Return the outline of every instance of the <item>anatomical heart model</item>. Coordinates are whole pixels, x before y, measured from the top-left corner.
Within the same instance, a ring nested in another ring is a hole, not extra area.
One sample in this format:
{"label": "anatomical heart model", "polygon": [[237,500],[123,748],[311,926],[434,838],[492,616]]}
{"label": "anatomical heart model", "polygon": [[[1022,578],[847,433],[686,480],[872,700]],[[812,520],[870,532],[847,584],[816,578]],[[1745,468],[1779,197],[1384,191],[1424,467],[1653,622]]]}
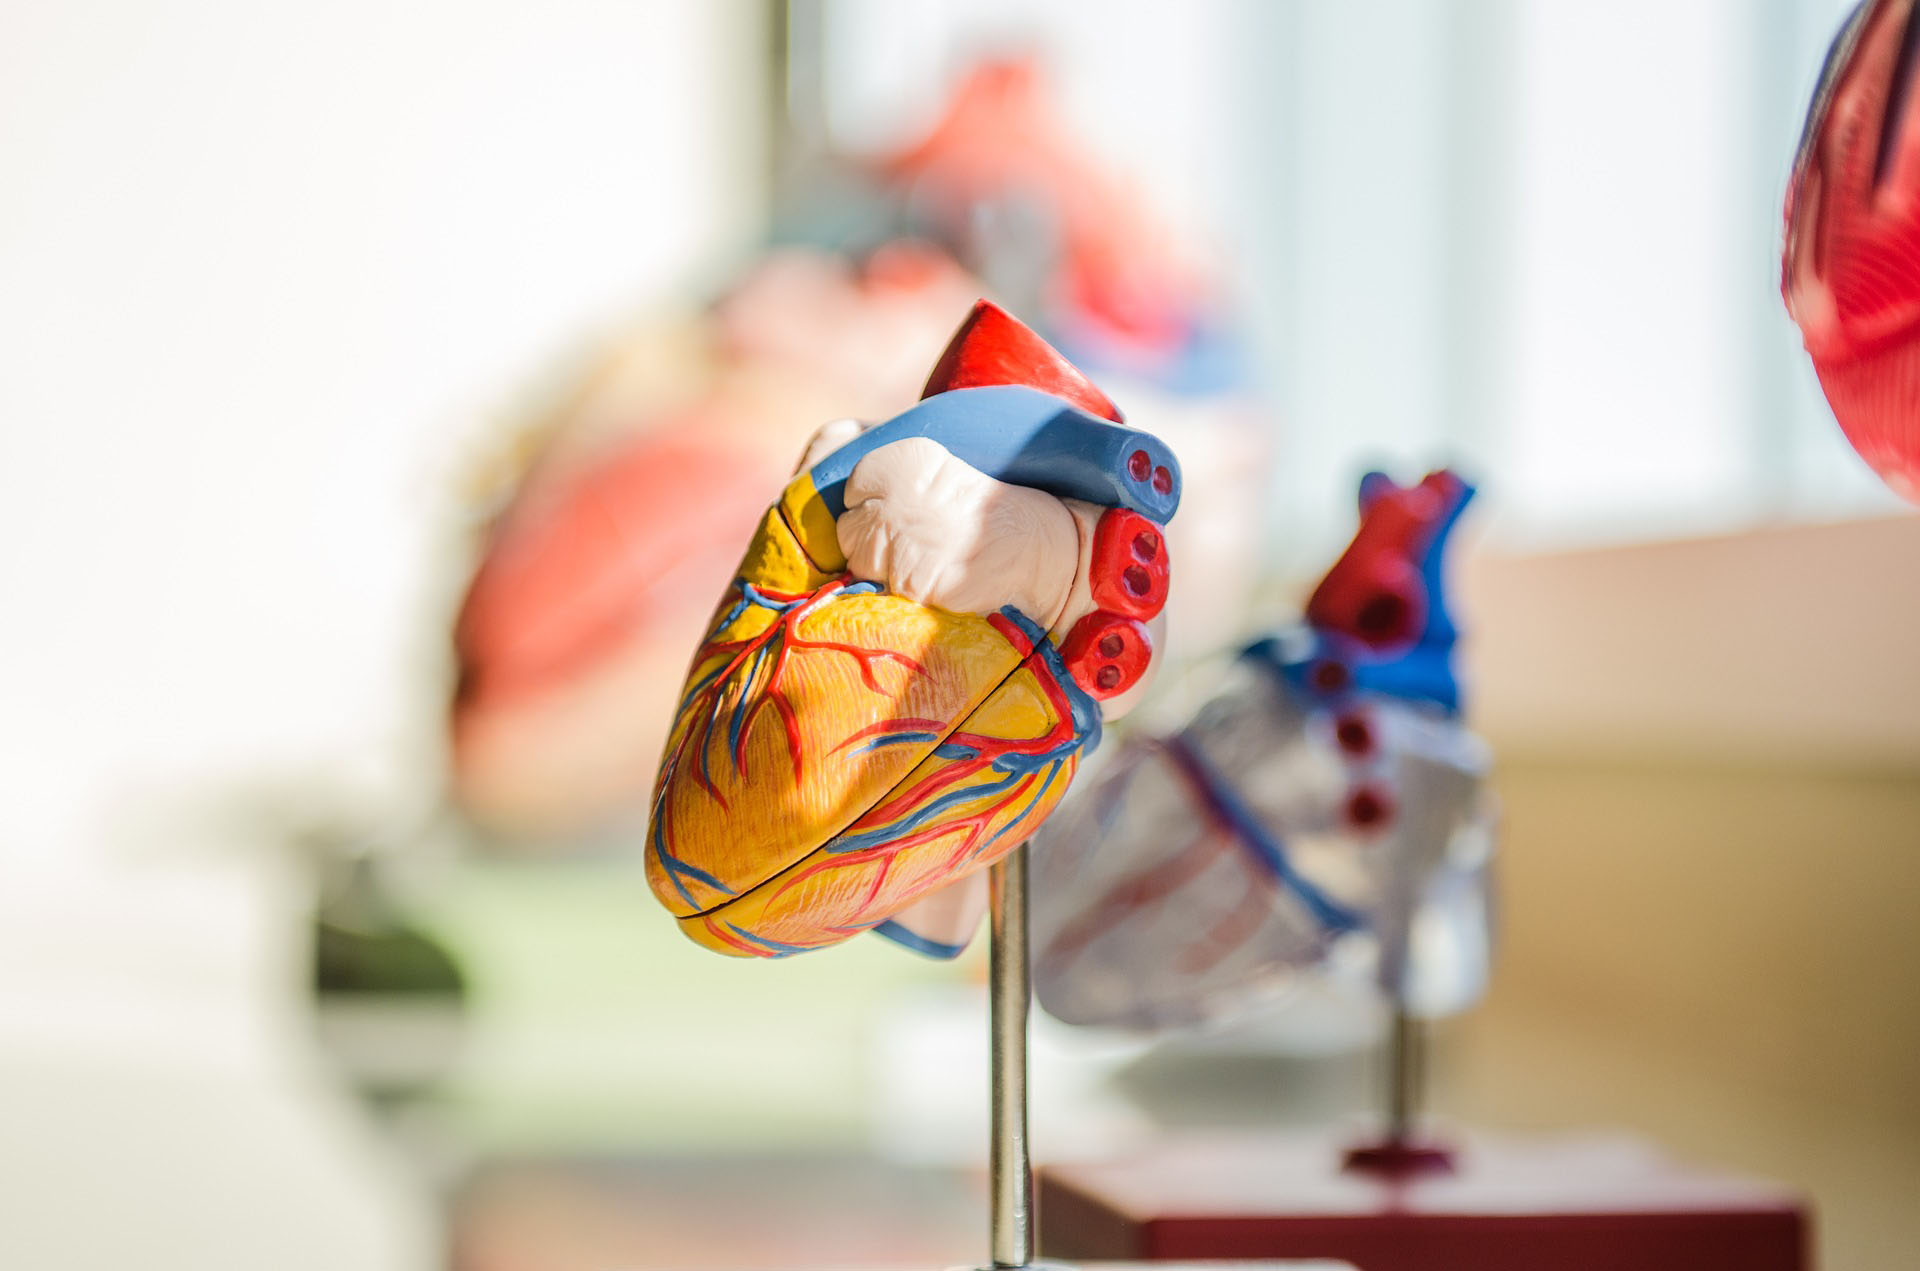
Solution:
{"label": "anatomical heart model", "polygon": [[916,406],[880,425],[829,424],[761,521],[692,661],[658,773],[646,841],[650,885],[693,940],[728,955],[773,957],[814,949],[871,929],[932,953],[956,953],[976,926],[987,895],[982,870],[1023,842],[1050,814],[1100,735],[1102,718],[1128,703],[1148,670],[1169,579],[1163,528],[1180,501],[1178,464],[1154,437],[1126,427],[1107,397],[1024,326],[982,301],[953,338]]}
{"label": "anatomical heart model", "polygon": [[1455,629],[1446,604],[1441,567],[1446,540],[1472,489],[1443,470],[1405,489],[1375,472],[1360,485],[1361,522],[1353,542],[1311,596],[1303,623],[1250,645],[1212,698],[1177,732],[1131,738],[1061,809],[1034,845],[1034,941],[1036,992],[1047,1011],[1071,1023],[1150,1028],[1218,1019],[1296,981],[1303,969],[1359,962],[1396,1006],[1424,1016],[1456,1009],[1479,993],[1485,971],[1491,816],[1484,788],[1488,751],[1462,724],[1452,657]]}
{"label": "anatomical heart model", "polygon": [[1867,0],[1854,11],[1833,45],[1811,106],[1787,194],[1782,290],[1837,420],[1853,446],[1897,493],[1920,502],[1920,95],[1913,90],[1920,51],[1920,7],[1908,0]]}

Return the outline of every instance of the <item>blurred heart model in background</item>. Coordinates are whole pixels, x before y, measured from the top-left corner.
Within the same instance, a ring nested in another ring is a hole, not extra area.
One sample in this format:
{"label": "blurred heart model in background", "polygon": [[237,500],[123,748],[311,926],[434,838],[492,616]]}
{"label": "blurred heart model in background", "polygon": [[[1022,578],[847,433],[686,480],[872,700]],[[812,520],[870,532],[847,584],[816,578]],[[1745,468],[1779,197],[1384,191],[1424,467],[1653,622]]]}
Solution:
{"label": "blurred heart model in background", "polygon": [[1920,60],[1920,7],[1907,0],[1867,0],[1855,10],[1836,39],[1811,103],[1787,195],[1782,289],[1836,418],[1852,445],[1897,493],[1920,503],[1920,98],[1915,91],[1916,60]]}
{"label": "blurred heart model in background", "polygon": [[1472,491],[1453,472],[1439,471],[1404,489],[1377,472],[1361,482],[1361,522],[1352,543],[1312,593],[1303,622],[1252,643],[1210,698],[1180,728],[1131,736],[1065,804],[1034,843],[1036,986],[1042,1006],[1064,1022],[1144,1029],[1227,1021],[1322,970],[1368,979],[1395,1009],[1427,1017],[1456,1011],[1480,996],[1487,971],[1492,823],[1486,747],[1465,725],[1452,656],[1457,632],[1446,599],[1442,567],[1448,538]]}

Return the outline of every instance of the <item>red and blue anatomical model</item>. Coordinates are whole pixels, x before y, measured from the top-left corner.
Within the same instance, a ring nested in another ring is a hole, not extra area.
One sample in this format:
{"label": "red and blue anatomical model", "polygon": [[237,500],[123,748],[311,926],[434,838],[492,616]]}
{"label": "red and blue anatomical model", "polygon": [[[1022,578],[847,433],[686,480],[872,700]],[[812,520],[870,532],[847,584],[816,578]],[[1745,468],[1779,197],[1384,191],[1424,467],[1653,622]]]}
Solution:
{"label": "red and blue anatomical model", "polygon": [[1855,9],[1833,44],[1809,111],[1787,194],[1782,291],[1837,420],[1856,450],[1894,490],[1920,502],[1920,94],[1916,93],[1916,66],[1920,61],[1920,8],[1910,0],[1866,0]]}
{"label": "red and blue anatomical model", "polygon": [[1472,492],[1456,475],[1441,470],[1406,488],[1375,472],[1361,482],[1361,524],[1351,544],[1312,594],[1303,622],[1254,642],[1237,657],[1216,692],[1176,731],[1130,737],[1061,808],[1033,845],[1036,990],[1048,1012],[1070,1023],[1153,1029],[1222,1018],[1294,983],[1307,968],[1362,969],[1394,1001],[1417,1014],[1443,1014],[1478,996],[1487,959],[1487,883],[1492,844],[1486,748],[1463,724],[1442,568],[1447,538]]}
{"label": "red and blue anatomical model", "polygon": [[982,301],[953,338],[918,405],[879,425],[828,424],[760,524],[691,664],[659,770],[646,842],[649,883],[691,939],[725,954],[776,957],[828,945],[870,929],[932,954],[956,954],[980,916],[985,867],[1027,839],[1054,809],[1109,716],[1133,700],[1154,656],[1154,626],[1170,583],[1163,527],[1180,502],[1179,465],[1157,438],[1127,427],[1107,397],[1023,325]]}

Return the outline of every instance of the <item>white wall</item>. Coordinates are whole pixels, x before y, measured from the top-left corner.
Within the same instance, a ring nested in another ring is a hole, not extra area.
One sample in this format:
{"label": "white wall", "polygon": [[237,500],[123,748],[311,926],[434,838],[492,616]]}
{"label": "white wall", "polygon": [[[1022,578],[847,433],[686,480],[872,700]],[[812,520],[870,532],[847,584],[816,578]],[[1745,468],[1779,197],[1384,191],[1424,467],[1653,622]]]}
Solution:
{"label": "white wall", "polygon": [[548,360],[666,284],[698,275],[758,224],[760,90],[751,3],[294,3],[46,0],[0,8],[0,525],[7,656],[0,663],[0,758],[11,794],[0,812],[0,861],[67,869],[84,853],[103,801],[182,781],[227,780],[376,746],[396,728],[428,537],[458,465],[448,452]]}
{"label": "white wall", "polygon": [[762,7],[753,3],[184,0],[16,0],[0,10],[0,790],[0,1265],[72,1267],[422,1266],[432,1243],[426,1215],[308,1057],[300,1012],[307,900],[271,825],[239,812],[290,789],[347,790],[376,806],[420,796],[436,681],[452,493],[465,450],[545,367],[662,291],[708,276],[756,233],[762,213]]}

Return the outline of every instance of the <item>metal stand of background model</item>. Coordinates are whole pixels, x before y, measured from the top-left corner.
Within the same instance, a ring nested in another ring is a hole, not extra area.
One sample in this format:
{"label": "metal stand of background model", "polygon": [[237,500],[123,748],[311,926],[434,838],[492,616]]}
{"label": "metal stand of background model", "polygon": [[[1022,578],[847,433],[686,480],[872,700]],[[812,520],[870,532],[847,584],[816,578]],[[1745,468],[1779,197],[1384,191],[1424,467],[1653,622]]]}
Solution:
{"label": "metal stand of background model", "polygon": [[1385,1083],[1384,1136],[1349,1149],[1344,1158],[1345,1169],[1391,1177],[1413,1174],[1451,1171],[1455,1165],[1453,1149],[1422,1137],[1419,1129],[1424,1101],[1426,1024],[1399,1002],[1390,1003],[1389,1030],[1385,1045],[1384,1066]]}

